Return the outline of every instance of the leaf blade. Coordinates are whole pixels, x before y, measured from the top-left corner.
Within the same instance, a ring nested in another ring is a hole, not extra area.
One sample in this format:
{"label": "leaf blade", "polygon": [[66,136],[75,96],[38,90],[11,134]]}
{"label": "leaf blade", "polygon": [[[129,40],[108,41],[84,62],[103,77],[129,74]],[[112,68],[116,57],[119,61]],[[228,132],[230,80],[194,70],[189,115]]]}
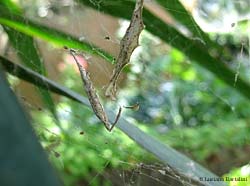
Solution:
{"label": "leaf blade", "polygon": [[[63,46],[67,46],[67,47],[81,50],[87,53],[96,55],[106,60],[111,63],[115,62],[114,61],[114,57],[103,50],[97,47],[93,44],[83,41],[79,41],[78,39],[74,37],[59,31],[59,30],[54,29],[35,23],[34,22],[22,19],[22,17],[12,16],[7,16],[0,13],[1,17],[0,18],[0,24],[7,26],[29,36],[39,38],[43,40],[61,48],[63,48]],[[0,12],[2,11],[0,7]]]}
{"label": "leaf blade", "polygon": [[1,89],[0,104],[0,112],[3,113],[0,118],[1,127],[0,134],[0,145],[1,149],[0,154],[1,160],[0,173],[1,171],[0,180],[0,185],[5,185],[12,186],[17,185],[21,186],[34,185],[41,186],[45,185],[50,186],[57,186],[62,185],[54,171],[49,163],[45,153],[42,148],[35,135],[30,124],[21,107],[3,76],[3,72],[0,66],[0,85]]}

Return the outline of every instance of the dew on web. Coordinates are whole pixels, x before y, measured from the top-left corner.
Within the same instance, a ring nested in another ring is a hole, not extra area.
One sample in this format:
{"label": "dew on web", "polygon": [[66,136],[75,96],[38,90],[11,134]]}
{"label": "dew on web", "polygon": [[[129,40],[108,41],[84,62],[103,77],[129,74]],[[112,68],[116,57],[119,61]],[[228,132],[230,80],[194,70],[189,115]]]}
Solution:
{"label": "dew on web", "polygon": [[85,41],[86,38],[84,36],[80,36],[79,39],[79,41]]}

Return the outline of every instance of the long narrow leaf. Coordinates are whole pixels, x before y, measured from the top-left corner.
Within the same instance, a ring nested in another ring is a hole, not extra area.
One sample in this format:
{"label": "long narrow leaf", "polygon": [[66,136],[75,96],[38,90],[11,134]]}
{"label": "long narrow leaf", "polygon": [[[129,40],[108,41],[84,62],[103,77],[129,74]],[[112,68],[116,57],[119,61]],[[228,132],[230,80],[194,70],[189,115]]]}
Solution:
{"label": "long narrow leaf", "polygon": [[[199,177],[205,177],[218,178],[217,176],[201,166],[197,163],[173,149],[150,136],[145,133],[122,117],[121,118],[116,126],[123,131],[127,135],[145,149],[156,156],[159,160],[168,165],[172,167],[179,173],[189,178],[199,182]],[[47,89],[48,88],[52,91],[61,95],[63,95],[87,106],[90,108],[90,104],[86,98],[62,86],[31,70],[16,64],[0,56],[0,62],[8,72],[24,80],[36,85]],[[207,185],[211,185],[215,186],[224,185],[222,182],[202,182],[201,184]],[[111,117],[115,117],[115,113],[108,109],[108,115]]]}
{"label": "long narrow leaf", "polygon": [[50,28],[34,22],[30,21],[19,16],[13,15],[8,15],[3,8],[3,7],[0,6],[0,24],[16,30],[19,32],[23,33],[32,37],[39,38],[50,43],[62,48],[63,46],[67,46],[67,47],[81,50],[87,53],[96,55],[101,57],[109,62],[113,63],[114,61],[114,57],[103,50],[97,47],[93,44],[83,41],[78,41],[80,40],[68,34],[66,34],[58,30]]}
{"label": "long narrow leaf", "polygon": [[0,101],[0,111],[1,115],[0,120],[0,166],[0,185],[3,186],[45,186],[57,186],[62,185],[54,171],[49,163],[45,153],[42,148],[37,139],[27,118],[18,102],[6,81],[3,76],[2,68],[0,68],[0,88],[1,92]]}

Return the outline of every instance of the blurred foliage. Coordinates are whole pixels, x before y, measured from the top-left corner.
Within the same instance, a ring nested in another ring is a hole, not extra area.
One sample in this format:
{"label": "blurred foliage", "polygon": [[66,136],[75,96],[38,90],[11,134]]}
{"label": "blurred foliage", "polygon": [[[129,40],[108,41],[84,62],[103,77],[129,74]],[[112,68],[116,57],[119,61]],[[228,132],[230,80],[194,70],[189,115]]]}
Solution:
{"label": "blurred foliage", "polygon": [[[123,103],[130,105],[138,102],[140,106],[139,111],[124,111],[124,115],[143,130],[175,148],[188,154],[196,160],[205,164],[208,157],[212,154],[220,153],[220,149],[229,149],[250,145],[249,105],[249,101],[235,90],[227,86],[210,72],[198,65],[184,55],[189,46],[185,44],[182,51],[165,44],[158,38],[145,31],[140,39],[141,46],[137,55],[133,58],[132,65],[126,68],[127,81],[126,86],[122,88],[119,99]],[[110,135],[99,122],[90,110],[62,97],[57,105],[57,113],[65,133],[61,133],[54,120],[48,114],[46,110],[28,104],[28,99],[26,105],[31,111],[34,121],[34,126],[41,141],[50,156],[51,160],[58,169],[66,185],[86,184],[101,185],[104,178],[98,176],[108,169],[131,170],[137,163],[144,162],[151,163],[157,161],[121,132],[117,130]],[[249,33],[245,31],[249,25],[249,21],[236,23],[234,32],[220,33],[214,32],[208,34],[213,41],[221,46],[223,51],[218,56],[227,66],[236,71],[234,75],[238,74],[249,82]],[[60,82],[73,90],[82,92],[82,82],[71,66],[67,66],[63,72]],[[228,175],[232,177],[241,176],[239,168],[231,171]],[[59,9],[53,4],[52,12]],[[201,10],[206,8],[205,3]],[[238,9],[243,9],[237,5]],[[219,2],[225,5],[223,1]],[[237,79],[233,83],[237,83]]]}
{"label": "blurred foliage", "polygon": [[[145,162],[150,160],[155,161],[155,159],[143,150],[134,142],[121,132],[117,130],[111,135],[108,133],[93,115],[91,111],[71,101],[60,102],[58,110],[60,116],[62,116],[61,121],[65,130],[66,128],[67,134],[57,134],[51,131],[58,130],[45,112],[41,112],[33,111],[33,117],[38,119],[39,123],[35,123],[34,126],[37,132],[38,136],[46,150],[49,152],[50,158],[58,169],[61,170],[60,173],[66,185],[73,185],[82,180],[86,180],[90,183],[94,180],[98,182],[99,178],[95,178],[96,172],[100,174],[107,168],[127,169],[131,168],[131,163],[134,167],[140,161]],[[64,113],[71,108],[70,114]]]}
{"label": "blurred foliage", "polygon": [[[228,185],[231,186],[237,185],[238,186],[248,186],[249,184],[250,175],[249,174],[250,164],[246,164],[248,165],[245,165],[239,168],[235,168],[233,169],[227,174],[223,176],[225,180],[229,181],[228,182]],[[233,179],[232,181],[229,179]]]}

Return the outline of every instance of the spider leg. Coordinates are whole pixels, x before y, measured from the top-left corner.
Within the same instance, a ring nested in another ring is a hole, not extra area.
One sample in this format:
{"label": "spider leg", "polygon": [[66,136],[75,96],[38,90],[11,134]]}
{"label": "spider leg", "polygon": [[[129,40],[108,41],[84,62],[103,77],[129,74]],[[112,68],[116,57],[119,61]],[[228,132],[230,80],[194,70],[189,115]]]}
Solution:
{"label": "spider leg", "polygon": [[114,127],[117,123],[120,117],[122,109],[123,108],[119,107],[119,110],[116,116],[115,120],[111,126],[108,130],[110,133]]}

